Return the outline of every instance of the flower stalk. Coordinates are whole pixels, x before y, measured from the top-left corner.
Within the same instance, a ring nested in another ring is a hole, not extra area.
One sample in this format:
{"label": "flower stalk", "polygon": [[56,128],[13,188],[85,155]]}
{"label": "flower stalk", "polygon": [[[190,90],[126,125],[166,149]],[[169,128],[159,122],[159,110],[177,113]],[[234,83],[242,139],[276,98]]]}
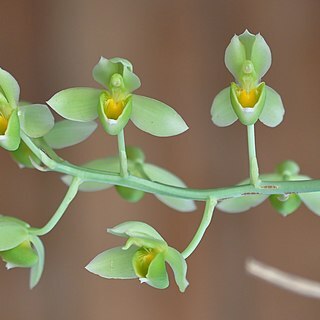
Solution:
{"label": "flower stalk", "polygon": [[250,182],[251,184],[258,188],[260,184],[259,176],[259,172],[258,163],[256,155],[255,136],[254,124],[247,126],[248,149],[249,157]]}
{"label": "flower stalk", "polygon": [[120,162],[120,173],[121,177],[128,177],[128,168],[127,157],[125,147],[124,130],[122,129],[117,136],[118,138],[118,146]]}

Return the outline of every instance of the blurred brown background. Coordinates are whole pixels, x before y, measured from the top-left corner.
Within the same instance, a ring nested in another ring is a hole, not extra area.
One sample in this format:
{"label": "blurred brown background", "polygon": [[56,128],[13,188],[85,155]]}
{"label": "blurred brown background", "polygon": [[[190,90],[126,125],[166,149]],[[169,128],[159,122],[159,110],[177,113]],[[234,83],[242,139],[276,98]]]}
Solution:
{"label": "blurred brown background", "polygon": [[[1,0],[0,39],[0,65],[14,75],[21,85],[22,99],[41,103],[61,89],[74,86],[96,86],[91,77],[91,70],[101,55],[108,57],[120,56],[131,60],[143,83],[139,93],[160,99],[176,108],[191,128],[181,136],[159,139],[141,132],[131,125],[126,131],[127,144],[140,146],[146,151],[148,161],[166,167],[181,177],[192,187],[203,188],[227,186],[236,183],[248,175],[246,129],[238,123],[228,128],[217,128],[211,123],[209,111],[214,95],[229,84],[232,78],[223,64],[224,51],[233,34],[243,32],[246,27],[253,33],[261,32],[273,51],[273,65],[264,80],[281,94],[287,111],[284,123],[274,130],[257,124],[257,149],[261,172],[269,172],[281,161],[288,158],[297,160],[305,174],[319,179],[319,128],[320,18],[320,4],[319,0],[219,1],[202,0],[194,1],[109,0],[33,1]],[[251,256],[282,269],[311,279],[320,280],[320,218],[302,207],[292,216],[284,218],[274,212],[268,202],[246,214],[232,215],[216,212],[214,220],[198,250],[188,259],[188,277],[190,285],[185,294],[180,294],[173,280],[168,290],[160,291],[139,284],[137,280],[121,281],[100,279],[83,268],[97,253],[121,243],[116,237],[106,234],[105,229],[127,220],[144,220],[152,225],[176,248],[183,250],[192,237],[200,221],[203,205],[199,204],[197,213],[183,214],[175,212],[148,195],[138,204],[130,204],[121,200],[113,189],[102,192],[79,195],[55,230],[43,238],[46,249],[46,267],[40,284],[31,292],[28,288],[29,270],[6,271],[2,263],[0,273],[1,282],[0,293],[1,319],[51,319],[198,319],[249,320],[286,319],[320,319],[320,301],[294,295],[248,276],[244,270],[245,259]],[[0,202],[2,214],[17,216],[35,226],[43,226],[54,212],[66,189],[55,173],[44,174],[33,170],[19,170],[5,150],[0,150],[1,162]],[[116,153],[116,141],[99,130],[88,141],[76,147],[60,152],[64,157],[79,164],[100,156]]]}

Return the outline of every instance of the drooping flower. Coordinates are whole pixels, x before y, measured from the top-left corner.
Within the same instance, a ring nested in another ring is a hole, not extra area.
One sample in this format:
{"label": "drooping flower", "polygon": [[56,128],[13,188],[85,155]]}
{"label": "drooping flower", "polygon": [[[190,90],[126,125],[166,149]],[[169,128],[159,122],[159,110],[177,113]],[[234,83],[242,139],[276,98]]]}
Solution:
{"label": "drooping flower", "polygon": [[[224,212],[233,213],[238,213],[246,211],[253,207],[256,207],[268,198],[274,209],[284,216],[286,216],[297,210],[303,202],[311,211],[320,216],[320,192],[311,192],[313,193],[286,194],[264,195],[265,194],[242,196],[244,197],[226,199],[218,203],[217,208]],[[288,161],[283,162],[278,165],[275,173],[259,175],[262,181],[293,181],[310,180],[310,177],[299,174],[300,168],[294,161]],[[248,184],[249,180],[248,179],[238,184],[241,185]]]}
{"label": "drooping flower", "polygon": [[236,80],[228,87],[222,90],[214,99],[211,110],[212,120],[217,126],[223,127],[233,124],[238,118],[243,125],[253,125],[258,119],[266,125],[271,127],[275,127],[283,121],[284,109],[280,95],[274,90],[266,85],[261,79],[271,66],[271,51],[264,39],[260,34],[254,35],[246,30],[243,34],[233,37],[225,52],[225,64]]}
{"label": "drooping flower", "polygon": [[117,58],[108,59],[101,57],[100,61],[93,69],[93,78],[104,87],[104,89],[82,88],[71,88],[58,92],[47,102],[55,111],[63,117],[70,120],[83,122],[92,121],[98,117],[106,132],[112,135],[117,135],[125,126],[131,119],[135,126],[144,131],[156,136],[171,136],[179,134],[188,129],[186,124],[177,112],[165,104],[157,100],[134,94],[132,93],[141,86],[139,78],[133,72],[133,66],[127,59]]}
{"label": "drooping flower", "polygon": [[29,232],[30,225],[18,219],[12,217],[0,215],[0,256],[6,263],[7,269],[11,269],[17,267],[30,268],[30,280],[29,284],[31,289],[32,288],[37,285],[41,277],[44,265],[44,248],[42,242],[37,236],[33,235]]}
{"label": "drooping flower", "polygon": [[163,289],[169,287],[169,281],[166,269],[167,262],[173,270],[176,282],[181,292],[184,292],[189,283],[186,279],[187,265],[181,254],[175,249],[169,246],[157,231],[150,226],[142,222],[134,221],[123,223],[107,231],[110,233],[121,237],[128,238],[124,247],[118,247],[102,252],[91,261],[86,267],[87,270],[102,277],[112,279],[130,279],[139,278],[142,283],[146,283],[154,288]]}

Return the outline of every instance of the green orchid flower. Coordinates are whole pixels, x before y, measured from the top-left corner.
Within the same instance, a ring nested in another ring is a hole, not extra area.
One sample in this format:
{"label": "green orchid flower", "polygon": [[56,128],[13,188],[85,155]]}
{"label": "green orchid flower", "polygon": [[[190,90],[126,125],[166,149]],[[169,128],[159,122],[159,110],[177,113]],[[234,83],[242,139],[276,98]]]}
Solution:
{"label": "green orchid flower", "polygon": [[221,91],[214,99],[211,110],[212,120],[217,126],[223,127],[233,124],[238,118],[243,125],[252,125],[259,119],[261,122],[270,127],[274,127],[282,122],[284,114],[284,109],[280,95],[274,90],[266,85],[261,79],[271,66],[271,51],[264,39],[260,34],[254,35],[246,30],[243,34],[233,37],[225,52],[225,64],[234,77],[236,82],[232,82],[230,86]]}
{"label": "green orchid flower", "polygon": [[0,68],[0,146],[10,151],[14,151],[19,147],[20,141],[20,129],[31,138],[37,138],[46,134],[54,125],[54,119],[48,107],[40,104],[28,104],[20,105],[19,102],[20,89],[17,82],[10,73]]}
{"label": "green orchid flower", "polygon": [[59,92],[52,97],[47,103],[59,114],[63,117],[70,120],[83,122],[92,121],[98,117],[104,128],[107,133],[113,135],[118,135],[130,120],[140,129],[153,135],[158,136],[171,136],[179,134],[189,129],[178,113],[170,107],[159,101],[139,95],[131,94],[142,85],[139,79],[133,72],[133,66],[127,59],[117,58],[108,59],[101,57],[100,61],[93,69],[93,78],[105,89],[83,88],[70,88]]}
{"label": "green orchid flower", "polygon": [[[128,159],[128,170],[131,175],[140,178],[178,187],[185,188],[186,184],[179,178],[170,172],[158,166],[145,162],[145,156],[142,150],[136,147],[127,147],[126,151]],[[91,161],[83,165],[83,167],[96,170],[114,173],[120,173],[120,165],[119,156],[114,157],[102,158]],[[156,198],[168,206],[176,210],[183,212],[187,212],[194,211],[196,208],[195,201],[188,199],[183,199],[155,194]],[[115,188],[122,198],[130,202],[136,202],[142,199],[145,193],[143,191],[121,186],[116,186]],[[80,191],[89,192],[103,190],[113,187],[113,185],[94,182],[85,182],[80,185],[79,189]],[[71,185],[72,177],[68,175],[62,177],[62,179],[67,185]]]}
{"label": "green orchid flower", "polygon": [[0,256],[4,262],[6,262],[7,269],[11,269],[17,267],[26,268],[30,268],[30,280],[29,284],[31,289],[32,288],[37,285],[41,277],[44,265],[44,248],[40,239],[29,232],[30,228],[30,225],[18,219],[12,217],[0,215]]}
{"label": "green orchid flower", "polygon": [[[312,193],[287,194],[271,195],[250,195],[237,198],[227,199],[218,203],[217,208],[224,212],[233,213],[237,213],[246,211],[253,207],[256,207],[268,198],[274,209],[284,216],[286,216],[296,211],[303,202],[311,211],[320,216],[320,192],[314,192]],[[311,178],[305,175],[299,175],[300,167],[293,161],[287,160],[278,165],[275,173],[267,174],[263,174],[259,177],[264,181],[289,181],[310,180]],[[247,184],[249,180],[248,179],[238,184],[241,185]]]}
{"label": "green orchid flower", "polygon": [[186,277],[187,267],[185,260],[177,250],[169,246],[156,230],[143,222],[133,221],[123,223],[107,231],[110,233],[121,237],[128,238],[124,247],[118,247],[102,252],[91,261],[86,267],[87,270],[102,277],[110,279],[130,279],[139,278],[141,283],[145,283],[155,288],[164,289],[169,286],[169,281],[166,266],[167,262],[173,270],[176,282],[181,292],[184,292],[188,285]]}

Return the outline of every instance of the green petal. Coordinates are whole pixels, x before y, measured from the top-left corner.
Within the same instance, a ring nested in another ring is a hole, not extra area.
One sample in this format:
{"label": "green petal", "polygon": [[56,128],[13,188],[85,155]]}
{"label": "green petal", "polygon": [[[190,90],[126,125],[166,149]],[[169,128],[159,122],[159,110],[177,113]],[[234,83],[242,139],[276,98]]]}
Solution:
{"label": "green petal", "polygon": [[214,99],[212,104],[211,111],[212,120],[214,124],[220,127],[223,127],[228,126],[234,123],[238,118],[232,107],[230,97],[230,87],[228,87],[219,92],[215,98]]}
{"label": "green petal", "polygon": [[38,260],[37,264],[32,267],[30,273],[30,278],[29,285],[30,289],[34,288],[38,283],[40,279],[43,272],[45,259],[45,250],[42,242],[39,237],[33,236],[35,237],[32,237],[31,241],[36,251],[38,256]]}
{"label": "green petal", "polygon": [[34,164],[38,165],[39,167],[41,164],[41,160],[37,157],[36,156],[24,142],[22,139],[19,146],[19,148],[11,152],[11,155],[13,159],[17,162],[20,168],[25,168],[23,167],[30,168],[34,168]]}
{"label": "green petal", "polygon": [[218,203],[217,208],[222,211],[229,213],[238,213],[246,211],[261,204],[262,202],[268,198],[268,195],[260,195],[256,194],[258,195],[252,195],[244,196],[222,200],[222,201]]}
{"label": "green petal", "polygon": [[71,146],[75,145],[85,140],[94,132],[97,127],[97,123],[93,121],[85,122],[78,122],[67,120],[63,120],[56,123],[55,124],[52,130],[47,133],[44,137],[45,140],[49,146],[55,149],[60,149]]}
{"label": "green petal", "polygon": [[255,40],[252,46],[251,52],[251,56],[250,60],[252,61],[258,79],[261,79],[269,69],[271,65],[271,52],[269,47],[263,37],[259,34],[255,35]]}
{"label": "green petal", "polygon": [[269,196],[269,200],[274,209],[278,212],[283,216],[287,216],[291,214],[297,210],[300,207],[301,203],[301,198],[296,194],[284,195],[280,195],[274,194]]}
{"label": "green petal", "polygon": [[[87,163],[83,165],[82,166],[89,169],[99,170],[104,172],[119,173],[120,171],[120,166],[118,157],[110,157],[108,158],[103,158],[94,160]],[[79,188],[80,191],[89,192],[104,190],[114,186],[106,183],[92,182],[88,181],[81,184]],[[72,181],[72,176],[66,175],[62,177],[62,179],[65,184],[70,185]]]}
{"label": "green petal", "polygon": [[41,137],[51,130],[54,125],[54,119],[52,114],[49,108],[45,105],[37,104],[29,105],[19,107],[19,112],[18,112],[20,123],[21,129],[29,136],[33,138]]}
{"label": "green petal", "polygon": [[106,87],[110,89],[110,81],[113,74],[117,73],[123,76],[124,86],[127,92],[131,92],[139,88],[141,84],[139,78],[132,72],[133,70],[132,64],[127,60],[122,58],[113,58],[109,60],[103,57],[102,56],[99,62],[94,68],[93,71],[93,77],[97,82]]}
{"label": "green petal", "polygon": [[252,48],[254,44],[256,37],[257,36],[251,33],[246,29],[239,37],[240,42],[243,44],[245,50],[246,58],[247,60],[251,60],[252,54]]}
{"label": "green petal", "polygon": [[240,41],[238,36],[234,35],[231,41],[226,50],[225,55],[225,62],[226,66],[236,79],[239,78],[242,73],[242,66],[244,62],[246,59],[246,54],[245,49],[243,45]]}
{"label": "green petal", "polygon": [[138,248],[136,247],[132,247],[127,250],[124,250],[120,247],[116,247],[103,252],[96,256],[86,267],[87,270],[93,273],[105,278],[122,279],[130,279],[137,278],[132,263],[133,254],[134,255]]}
{"label": "green petal", "polygon": [[169,264],[172,269],[173,269],[175,280],[181,292],[184,292],[187,287],[189,284],[186,278],[187,269],[187,265],[185,260],[182,256],[180,252],[179,252],[175,249],[171,247],[170,246],[165,254],[165,259]]}
{"label": "green petal", "polygon": [[169,282],[168,275],[166,269],[164,255],[163,253],[159,253],[155,257],[150,264],[146,278],[140,278],[141,283],[146,283],[151,286],[158,289],[164,289],[168,287],[169,286]]}
{"label": "green petal", "polygon": [[11,106],[11,107],[15,108],[17,106],[19,98],[20,90],[19,86],[17,82],[13,76],[8,72],[0,68],[0,86],[7,100]]}
{"label": "green petal", "polygon": [[142,96],[134,95],[132,97],[133,106],[132,104],[132,110],[131,119],[136,126],[140,129],[155,136],[164,137],[177,135],[187,130],[188,127],[184,121],[178,113],[173,109],[167,105],[157,100]]}
{"label": "green petal", "polygon": [[266,125],[270,127],[274,127],[278,125],[282,122],[284,115],[285,112],[283,104],[280,96],[276,91],[271,88],[267,86],[266,87],[266,96],[265,105],[259,118],[260,121]]}
{"label": "green petal", "polygon": [[314,212],[315,214],[320,215],[320,192],[314,192],[310,193],[302,193],[298,194],[301,199],[308,208],[310,210]]}
{"label": "green petal", "polygon": [[126,90],[131,93],[132,92],[139,88],[141,85],[140,79],[139,79],[137,75],[136,75],[127,68],[124,68],[123,72],[123,76],[124,84]]}
{"label": "green petal", "polygon": [[8,216],[0,215],[0,224],[3,223],[14,223],[22,226],[26,228],[29,228],[30,226],[29,224],[21,220],[14,217]]}
{"label": "green petal", "polygon": [[124,108],[118,119],[109,119],[106,114],[104,110],[104,104],[107,98],[107,94],[103,93],[100,96],[99,100],[100,102],[98,107],[98,111],[99,119],[105,130],[108,134],[113,135],[118,135],[123,128],[125,127],[130,119],[130,118],[132,111],[132,101],[130,96],[126,101],[125,107]]}
{"label": "green petal", "polygon": [[145,223],[138,221],[127,221],[129,222],[125,222],[118,225],[113,228],[106,230],[110,233],[118,236],[125,237],[138,237],[149,238],[151,239],[164,241],[164,240],[158,232],[152,227]]}
{"label": "green petal", "polygon": [[71,88],[63,90],[57,93],[47,102],[50,107],[63,117],[67,119],[77,121],[84,122],[91,121],[98,117],[98,113],[99,97],[101,93],[101,90],[90,88],[79,87],[77,88]]}
{"label": "green petal", "polygon": [[20,142],[20,126],[19,119],[17,113],[17,109],[15,109],[12,113],[9,119],[7,129],[4,135],[0,135],[0,146],[6,149],[7,150],[12,151],[16,150],[19,146]]}
{"label": "green petal", "polygon": [[245,125],[251,125],[255,123],[259,118],[261,114],[265,108],[266,93],[265,84],[263,81],[262,83],[260,83],[256,89],[259,91],[259,98],[254,107],[242,107],[238,99],[237,93],[238,87],[238,85],[234,83],[231,83],[230,92],[231,104],[241,123]]}
{"label": "green petal", "polygon": [[11,249],[0,252],[0,255],[4,261],[8,263],[10,265],[16,267],[21,267],[26,268],[31,267],[37,263],[38,261],[38,257],[36,252],[31,246],[30,242],[27,240],[17,246]]}
{"label": "green petal", "polygon": [[1,221],[0,224],[0,251],[8,250],[13,248],[17,246],[27,239],[29,235],[26,226],[25,228],[22,224],[8,221]]}
{"label": "green petal", "polygon": [[[186,188],[185,183],[179,178],[170,172],[164,169],[151,164],[143,164],[143,169],[145,173],[149,178],[150,180],[177,187]],[[183,212],[187,212],[194,211],[196,208],[195,202],[193,200],[177,198],[172,197],[168,196],[158,195],[154,195],[162,202],[168,206],[176,210]]]}

